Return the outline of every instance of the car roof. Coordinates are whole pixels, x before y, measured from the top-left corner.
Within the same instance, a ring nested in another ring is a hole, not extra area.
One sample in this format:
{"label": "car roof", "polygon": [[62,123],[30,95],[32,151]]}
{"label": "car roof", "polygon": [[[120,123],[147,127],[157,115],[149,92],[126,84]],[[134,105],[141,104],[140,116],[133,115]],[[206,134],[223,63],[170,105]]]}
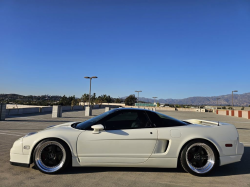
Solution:
{"label": "car roof", "polygon": [[147,109],[135,108],[116,108],[116,110],[128,110],[141,111],[149,111],[154,112],[152,111]]}

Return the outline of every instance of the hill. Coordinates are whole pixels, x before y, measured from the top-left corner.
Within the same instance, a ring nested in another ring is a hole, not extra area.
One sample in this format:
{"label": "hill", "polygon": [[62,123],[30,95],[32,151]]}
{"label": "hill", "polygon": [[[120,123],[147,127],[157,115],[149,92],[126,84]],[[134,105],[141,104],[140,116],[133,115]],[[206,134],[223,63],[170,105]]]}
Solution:
{"label": "hill", "polygon": [[[194,105],[217,105],[217,98],[221,98],[218,101],[218,105],[226,106],[227,105],[232,105],[232,95],[230,94],[226,95],[224,95],[208,97],[199,97],[201,96],[190,97],[182,99],[161,99],[155,100],[156,102],[170,104],[175,104]],[[243,94],[234,94],[234,98],[233,96],[234,102],[234,106],[249,106],[250,104],[250,93],[245,93]],[[149,102],[154,102],[154,99],[142,97],[139,97],[140,101]]]}

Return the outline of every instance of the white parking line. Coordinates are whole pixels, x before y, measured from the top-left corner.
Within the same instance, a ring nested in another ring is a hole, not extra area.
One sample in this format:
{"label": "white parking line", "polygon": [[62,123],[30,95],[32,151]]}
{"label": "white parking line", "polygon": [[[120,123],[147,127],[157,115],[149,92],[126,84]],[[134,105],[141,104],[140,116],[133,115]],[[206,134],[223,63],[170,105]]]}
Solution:
{"label": "white parking line", "polygon": [[250,122],[245,122],[233,121],[222,121],[225,123],[250,123]]}
{"label": "white parking line", "polygon": [[26,117],[14,116],[8,116],[8,118],[20,118],[29,119],[33,119],[35,118]]}
{"label": "white parking line", "polygon": [[9,133],[10,132],[11,133],[20,134],[24,135],[28,133],[16,132],[3,130],[0,130],[0,133],[7,133],[5,132]]}
{"label": "white parking line", "polygon": [[24,136],[22,135],[12,134],[4,133],[0,133],[1,134],[7,135],[18,136]]}

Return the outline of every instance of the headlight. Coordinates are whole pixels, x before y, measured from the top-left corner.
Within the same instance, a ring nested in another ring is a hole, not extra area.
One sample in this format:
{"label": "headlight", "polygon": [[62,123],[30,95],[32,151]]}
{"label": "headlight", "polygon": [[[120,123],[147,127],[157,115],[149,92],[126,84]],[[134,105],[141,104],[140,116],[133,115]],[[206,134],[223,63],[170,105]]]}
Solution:
{"label": "headlight", "polygon": [[38,132],[32,132],[27,134],[23,137],[27,137],[37,133]]}

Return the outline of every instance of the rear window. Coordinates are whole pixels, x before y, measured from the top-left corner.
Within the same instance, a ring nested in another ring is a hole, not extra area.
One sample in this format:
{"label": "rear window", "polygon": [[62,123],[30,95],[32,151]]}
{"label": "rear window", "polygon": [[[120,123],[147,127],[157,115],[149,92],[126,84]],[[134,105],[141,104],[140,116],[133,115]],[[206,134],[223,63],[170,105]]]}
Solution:
{"label": "rear window", "polygon": [[154,123],[156,127],[168,127],[181,126],[188,125],[184,122],[179,120],[163,114],[156,112],[148,112],[148,114],[150,118],[152,123]]}

